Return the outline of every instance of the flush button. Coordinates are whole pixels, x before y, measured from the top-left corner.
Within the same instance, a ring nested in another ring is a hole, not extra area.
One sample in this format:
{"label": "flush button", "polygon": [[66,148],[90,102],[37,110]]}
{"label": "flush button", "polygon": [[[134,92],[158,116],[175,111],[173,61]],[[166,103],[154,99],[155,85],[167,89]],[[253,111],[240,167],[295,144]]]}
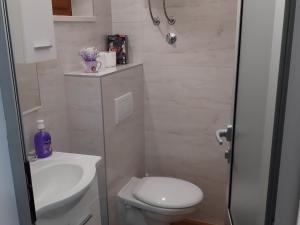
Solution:
{"label": "flush button", "polygon": [[128,118],[129,117],[133,114],[133,96],[131,92],[129,92],[119,97],[114,99],[115,103],[115,124],[117,125]]}

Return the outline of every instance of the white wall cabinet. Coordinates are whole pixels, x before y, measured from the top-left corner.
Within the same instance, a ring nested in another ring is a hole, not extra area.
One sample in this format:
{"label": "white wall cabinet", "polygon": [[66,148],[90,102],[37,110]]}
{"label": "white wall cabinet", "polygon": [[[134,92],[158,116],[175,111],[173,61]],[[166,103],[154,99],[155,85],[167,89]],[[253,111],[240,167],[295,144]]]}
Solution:
{"label": "white wall cabinet", "polygon": [[52,5],[51,0],[7,0],[9,22],[15,62],[20,63],[34,63],[51,60],[56,58],[56,54],[53,19],[52,12]]}

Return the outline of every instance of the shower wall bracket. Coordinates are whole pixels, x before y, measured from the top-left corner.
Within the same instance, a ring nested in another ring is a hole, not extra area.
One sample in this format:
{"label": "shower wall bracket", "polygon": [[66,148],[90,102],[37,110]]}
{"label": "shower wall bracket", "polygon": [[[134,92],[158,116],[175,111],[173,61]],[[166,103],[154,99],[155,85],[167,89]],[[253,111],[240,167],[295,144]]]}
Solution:
{"label": "shower wall bracket", "polygon": [[[166,0],[163,0],[163,4],[164,14],[167,20],[170,25],[174,25],[176,22],[176,21],[175,17],[171,16],[168,15],[166,7]],[[149,12],[154,25],[156,26],[160,25],[160,18],[153,15],[152,9],[151,0],[148,0]]]}
{"label": "shower wall bracket", "polygon": [[166,0],[163,0],[163,3],[164,13],[167,20],[170,25],[174,25],[176,22],[176,21],[175,17],[171,16],[168,15],[166,7]]}
{"label": "shower wall bracket", "polygon": [[152,12],[151,0],[148,0],[149,10],[150,15],[154,25],[156,26],[160,25],[160,18],[159,17],[155,17]]}

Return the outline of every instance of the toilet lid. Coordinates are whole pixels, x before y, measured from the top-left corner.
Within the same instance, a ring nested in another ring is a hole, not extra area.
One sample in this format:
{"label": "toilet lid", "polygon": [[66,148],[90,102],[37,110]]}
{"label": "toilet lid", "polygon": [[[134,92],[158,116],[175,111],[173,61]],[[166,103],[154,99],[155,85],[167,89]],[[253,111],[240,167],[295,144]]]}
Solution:
{"label": "toilet lid", "polygon": [[189,182],[182,180],[173,178],[163,177],[144,177],[138,185],[133,192],[133,196],[137,199],[141,201],[150,205],[162,208],[178,209],[182,208],[186,208],[194,206],[201,202],[203,198],[203,194],[200,188],[193,184]]}

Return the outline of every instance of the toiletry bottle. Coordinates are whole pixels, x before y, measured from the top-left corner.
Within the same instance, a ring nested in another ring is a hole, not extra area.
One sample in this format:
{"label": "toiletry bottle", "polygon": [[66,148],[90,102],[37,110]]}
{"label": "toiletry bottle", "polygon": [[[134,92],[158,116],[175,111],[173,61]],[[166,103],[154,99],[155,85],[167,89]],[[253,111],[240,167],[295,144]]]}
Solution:
{"label": "toiletry bottle", "polygon": [[49,133],[45,131],[45,127],[44,120],[37,120],[37,124],[38,132],[35,134],[34,139],[35,149],[37,158],[45,158],[51,155],[52,153],[51,141],[51,137]]}

